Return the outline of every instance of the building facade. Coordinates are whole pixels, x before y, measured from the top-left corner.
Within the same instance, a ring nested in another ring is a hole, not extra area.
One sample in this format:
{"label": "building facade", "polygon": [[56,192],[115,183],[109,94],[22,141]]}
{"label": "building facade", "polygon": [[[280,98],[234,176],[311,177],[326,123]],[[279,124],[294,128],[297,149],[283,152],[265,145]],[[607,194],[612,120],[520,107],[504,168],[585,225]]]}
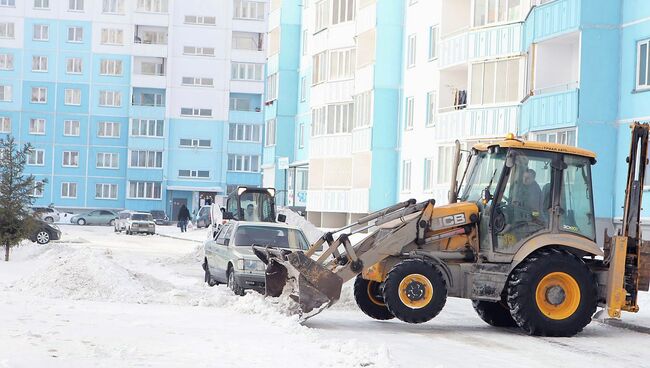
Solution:
{"label": "building facade", "polygon": [[28,163],[28,172],[48,181],[43,191],[35,194],[37,205],[53,205],[69,209],[100,208],[147,210],[164,210],[175,215],[180,205],[186,204],[194,211],[204,203],[216,200],[235,185],[260,185],[263,125],[262,105],[268,5],[265,1],[149,0],[65,0],[1,0],[0,5],[0,134],[15,136],[20,143],[31,142],[35,149]]}

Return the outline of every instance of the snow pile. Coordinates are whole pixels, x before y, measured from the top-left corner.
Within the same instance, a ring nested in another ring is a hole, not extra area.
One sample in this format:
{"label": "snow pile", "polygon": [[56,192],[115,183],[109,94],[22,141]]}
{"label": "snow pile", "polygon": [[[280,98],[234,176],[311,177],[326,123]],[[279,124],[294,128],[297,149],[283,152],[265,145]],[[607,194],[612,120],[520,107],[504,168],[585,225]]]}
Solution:
{"label": "snow pile", "polygon": [[297,213],[287,208],[282,208],[278,210],[278,213],[286,216],[286,223],[290,225],[301,229],[304,233],[310,243],[316,242],[324,233],[311,223]]}

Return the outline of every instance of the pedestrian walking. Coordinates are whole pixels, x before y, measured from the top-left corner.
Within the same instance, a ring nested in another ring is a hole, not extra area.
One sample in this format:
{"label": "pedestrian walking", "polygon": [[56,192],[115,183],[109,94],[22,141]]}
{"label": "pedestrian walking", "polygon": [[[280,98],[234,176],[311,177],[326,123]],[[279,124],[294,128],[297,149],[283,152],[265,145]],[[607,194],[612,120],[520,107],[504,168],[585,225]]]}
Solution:
{"label": "pedestrian walking", "polygon": [[181,230],[181,232],[186,232],[187,230],[187,226],[190,219],[190,213],[186,205],[182,205],[178,213],[178,218],[179,226]]}

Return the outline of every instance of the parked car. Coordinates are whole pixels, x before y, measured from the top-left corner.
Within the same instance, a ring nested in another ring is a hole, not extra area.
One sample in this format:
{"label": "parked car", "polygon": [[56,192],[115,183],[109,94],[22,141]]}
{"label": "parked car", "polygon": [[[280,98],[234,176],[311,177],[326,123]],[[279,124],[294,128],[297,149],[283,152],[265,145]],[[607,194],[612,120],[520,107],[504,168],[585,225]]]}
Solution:
{"label": "parked car", "polygon": [[205,274],[205,280],[211,287],[220,283],[226,284],[236,295],[243,295],[246,289],[252,289],[264,293],[265,283],[265,264],[254,255],[251,245],[265,245],[282,248],[298,250],[306,250],[309,246],[306,236],[300,229],[286,224],[257,222],[231,221],[222,226],[214,239],[207,240],[204,244],[205,253],[203,267]]}
{"label": "parked car", "polygon": [[29,238],[33,242],[43,245],[43,244],[47,244],[52,240],[59,240],[61,237],[61,232],[59,228],[55,225],[39,219],[35,219],[37,226]]}
{"label": "parked car", "polygon": [[57,222],[61,220],[61,215],[58,210],[51,207],[33,207],[32,212],[34,216],[43,220],[49,223]]}
{"label": "parked car", "polygon": [[197,228],[205,228],[209,227],[212,221],[211,220],[211,211],[212,205],[207,205],[200,208],[196,216],[196,224]]}
{"label": "parked car", "polygon": [[118,213],[118,217],[115,222],[114,227],[114,232],[119,232],[126,231],[127,234],[142,233],[155,234],[155,222],[152,215],[149,213],[129,210],[125,210]]}
{"label": "parked car", "polygon": [[115,212],[108,210],[95,210],[83,213],[73,216],[70,221],[71,223],[81,225],[107,225],[114,226],[116,220],[118,216]]}
{"label": "parked car", "polygon": [[166,214],[165,211],[159,210],[152,210],[150,212],[153,218],[156,225],[169,225],[170,223],[169,218]]}

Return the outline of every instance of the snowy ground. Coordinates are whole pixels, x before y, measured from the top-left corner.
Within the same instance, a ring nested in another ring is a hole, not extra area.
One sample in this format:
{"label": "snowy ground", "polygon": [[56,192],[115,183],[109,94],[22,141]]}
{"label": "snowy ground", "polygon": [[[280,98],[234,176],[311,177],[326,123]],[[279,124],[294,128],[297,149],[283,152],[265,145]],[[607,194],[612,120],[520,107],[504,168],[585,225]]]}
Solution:
{"label": "snowy ground", "polygon": [[[122,367],[144,366],[167,367],[203,366],[208,367],[390,367],[405,366],[447,367],[458,366],[502,367],[590,366],[629,367],[650,366],[650,354],[645,344],[650,344],[650,335],[594,322],[575,338],[537,338],[524,335],[518,331],[491,328],[477,318],[468,301],[449,298],[444,311],[430,323],[410,325],[396,321],[378,322],[370,319],[356,309],[347,288],[340,304],[300,325],[295,318],[283,315],[279,308],[253,292],[240,299],[222,286],[210,288],[203,284],[198,241],[206,238],[206,230],[192,230],[182,234],[176,227],[158,228],[161,233],[194,241],[181,240],[162,236],[130,236],[113,233],[112,228],[62,225],[63,241],[42,247],[28,245],[14,250],[10,263],[0,263],[0,367]],[[650,296],[643,294],[640,314],[623,316],[642,326],[650,327]]]}

